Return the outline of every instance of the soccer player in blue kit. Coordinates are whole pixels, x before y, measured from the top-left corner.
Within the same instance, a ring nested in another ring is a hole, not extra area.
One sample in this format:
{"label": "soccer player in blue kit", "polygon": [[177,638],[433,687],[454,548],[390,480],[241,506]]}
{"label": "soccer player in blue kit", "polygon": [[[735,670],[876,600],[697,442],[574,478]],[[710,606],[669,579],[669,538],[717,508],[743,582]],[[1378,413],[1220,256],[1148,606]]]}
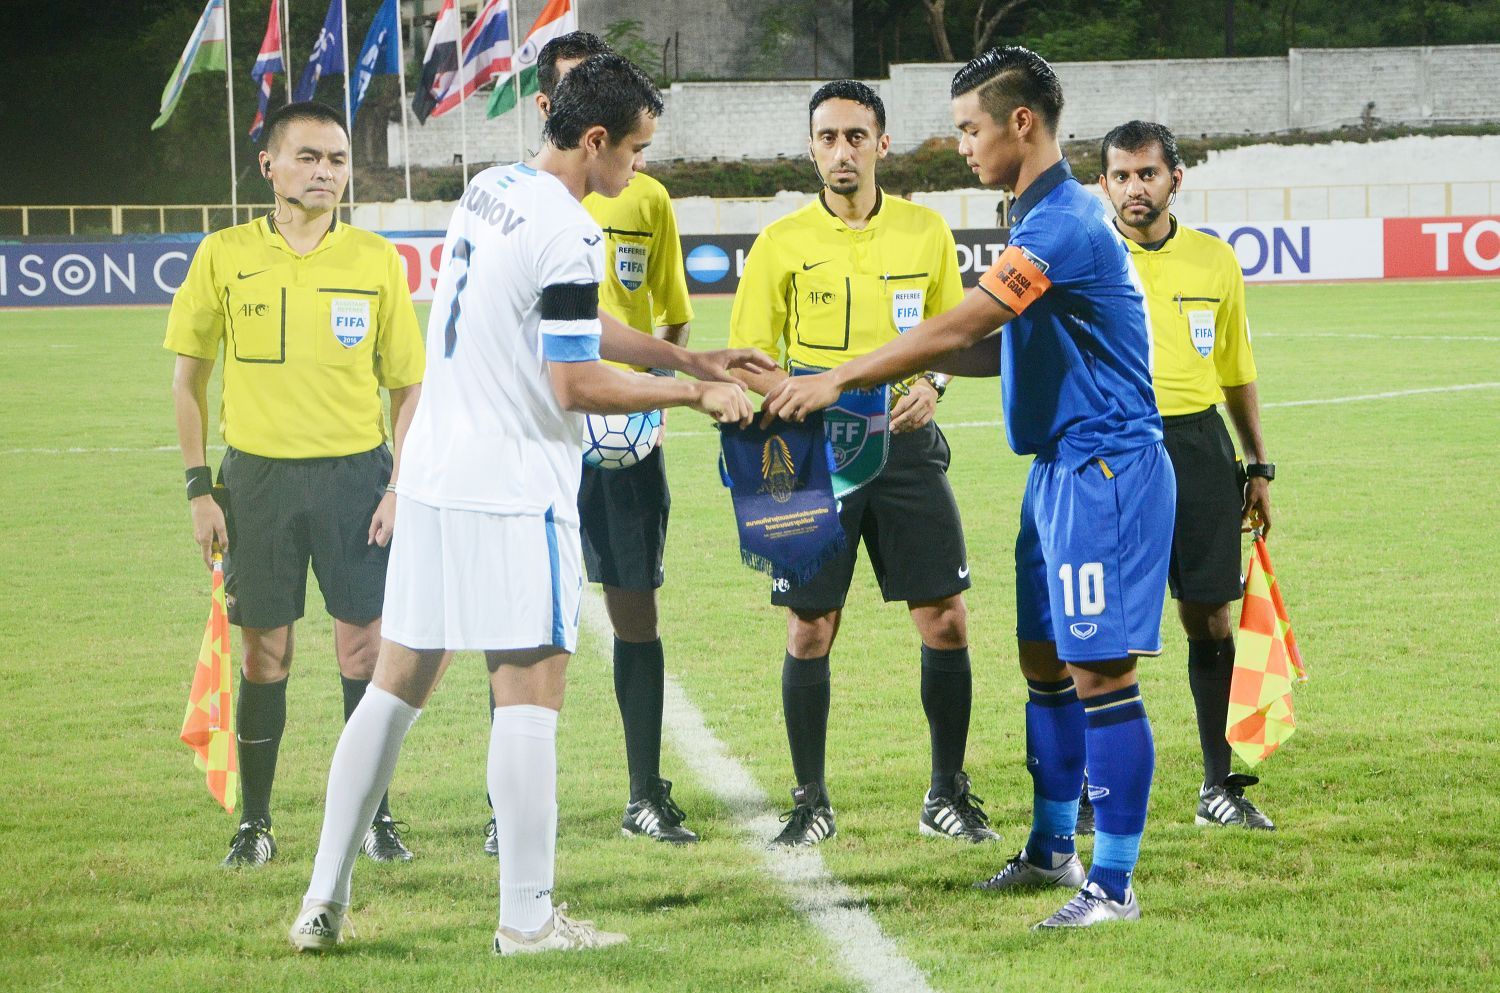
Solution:
{"label": "soccer player in blue kit", "polygon": [[[882,347],[822,374],[787,378],[765,398],[765,415],[798,421],[834,402],[843,390],[894,381],[927,368],[962,375],[1000,375],[1007,439],[1016,453],[1034,455],[1021,510],[1016,556],[1019,662],[1030,691],[1026,707],[1027,761],[1034,785],[1032,831],[1024,848],[980,888],[996,890],[1062,886],[1077,893],[1038,928],[1080,927],[1140,917],[1131,879],[1139,852],[1154,764],[1154,745],[1136,677],[1136,656],[1160,654],[1160,625],[1173,528],[1175,485],[1151,383],[1149,324],[1142,291],[1102,203],[1074,180],[1055,136],[1064,99],[1056,75],[1045,60],[1023,47],[1006,46],[978,56],[955,74],[950,95],[962,153],[983,184],[1006,186],[1015,193],[1009,246],[961,303]],[[1086,765],[1097,816],[1093,863],[1086,872],[1073,847],[1078,798]]]}

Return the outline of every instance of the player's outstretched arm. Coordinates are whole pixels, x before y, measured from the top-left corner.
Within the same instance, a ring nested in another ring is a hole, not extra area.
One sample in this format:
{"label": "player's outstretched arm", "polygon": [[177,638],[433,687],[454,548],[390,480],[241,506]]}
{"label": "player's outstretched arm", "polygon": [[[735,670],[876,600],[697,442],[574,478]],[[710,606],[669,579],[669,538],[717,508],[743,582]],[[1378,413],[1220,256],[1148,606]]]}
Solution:
{"label": "player's outstretched arm", "polygon": [[602,327],[600,346],[601,358],[632,365],[680,371],[701,380],[734,383],[731,370],[769,371],[778,367],[773,359],[756,349],[725,349],[702,352],[693,352],[662,339],[640,333],[602,311],[599,315]]}
{"label": "player's outstretched arm", "polygon": [[945,371],[942,358],[976,344],[1016,316],[1010,309],[985,292],[973,291],[952,309],[924,321],[910,331],[879,348],[822,374],[790,377],[771,389],[763,407],[767,423],[773,417],[802,422],[809,414],[833,404],[843,390],[870,387],[899,380],[934,367]]}
{"label": "player's outstretched arm", "polygon": [[560,404],[570,411],[601,414],[628,413],[665,407],[686,406],[706,414],[721,423],[748,424],[753,417],[753,408],[742,386],[737,383],[707,383],[630,374],[595,361],[559,362],[548,363],[552,386]]}
{"label": "player's outstretched arm", "polygon": [[[206,466],[207,404],[207,389],[215,360],[178,354],[175,363],[172,389],[179,442],[186,470]],[[223,513],[211,495],[203,495],[189,501],[194,537],[200,548],[206,565],[212,566],[212,548],[216,542],[223,551],[228,549],[227,528]]]}

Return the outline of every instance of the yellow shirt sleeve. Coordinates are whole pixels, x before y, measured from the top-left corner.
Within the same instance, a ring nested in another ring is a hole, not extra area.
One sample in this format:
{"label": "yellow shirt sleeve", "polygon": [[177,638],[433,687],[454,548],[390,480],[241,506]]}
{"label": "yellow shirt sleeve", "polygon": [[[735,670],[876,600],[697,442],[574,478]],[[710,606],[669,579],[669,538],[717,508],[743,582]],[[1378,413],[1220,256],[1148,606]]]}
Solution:
{"label": "yellow shirt sleeve", "polygon": [[1219,386],[1243,386],[1258,378],[1251,348],[1245,302],[1245,288],[1243,276],[1236,258],[1231,250],[1221,254],[1227,256],[1226,275],[1228,283],[1225,292],[1224,301],[1217,314],[1216,339],[1217,346],[1214,351],[1214,362]]}
{"label": "yellow shirt sleeve", "polygon": [[781,356],[784,351],[782,344],[786,334],[787,310],[786,296],[787,268],[780,264],[778,249],[771,238],[763,233],[756,238],[746,259],[744,270],[734,299],[730,324],[729,346],[757,348],[772,356]]}
{"label": "yellow shirt sleeve", "polygon": [[658,216],[653,225],[655,257],[650,260],[647,275],[656,326],[690,323],[694,316],[687,285],[678,227],[669,195],[663,190],[656,203]]}
{"label": "yellow shirt sleeve", "polygon": [[174,296],[169,315],[164,347],[179,354],[209,360],[216,360],[224,333],[225,319],[221,289],[214,277],[216,247],[220,240],[212,235],[202,241],[195,252],[186,277]]}
{"label": "yellow shirt sleeve", "polygon": [[924,319],[950,310],[961,302],[965,292],[957,262],[956,247],[952,232],[946,223],[939,221],[937,225],[938,233],[938,264],[934,273],[932,288],[926,303]]}
{"label": "yellow shirt sleeve", "polygon": [[389,251],[384,288],[381,294],[381,309],[377,342],[376,374],[379,384],[387,389],[401,389],[421,382],[425,372],[425,348],[406,277],[399,255],[392,246]]}

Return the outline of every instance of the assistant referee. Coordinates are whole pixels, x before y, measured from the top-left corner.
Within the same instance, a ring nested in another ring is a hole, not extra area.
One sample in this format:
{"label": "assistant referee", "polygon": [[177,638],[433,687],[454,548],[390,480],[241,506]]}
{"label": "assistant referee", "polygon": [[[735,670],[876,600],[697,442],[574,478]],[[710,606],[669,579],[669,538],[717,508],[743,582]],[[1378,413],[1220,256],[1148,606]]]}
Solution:
{"label": "assistant referee", "polygon": [[[886,602],[905,601],[921,638],[921,695],[930,730],[931,778],[918,822],[921,832],[977,842],[995,839],[963,768],[973,696],[963,594],[970,584],[961,520],[946,474],[951,450],[932,418],[947,380],[929,373],[904,384],[889,416],[889,453],[884,465],[865,485],[843,497],[840,518],[849,540],[846,551],[803,585],[774,582],[771,602],[788,608],[788,637],[782,673],[783,706],[796,781],[794,806],[776,843],[793,846],[816,844],[836,831],[825,778],[825,747],[830,698],[830,658],[862,537]],[[882,192],[874,175],[889,146],[883,103],[871,87],[842,79],[822,86],[810,101],[810,153],[825,188],[813,202],[764,228],[747,257],[731,316],[731,344],[785,354],[789,368],[827,369],[874,350],[919,322],[959,304],[963,293],[952,234],[938,213]],[[763,395],[790,373],[779,371],[741,377]]]}
{"label": "assistant referee", "polygon": [[[1241,598],[1241,532],[1248,527],[1270,531],[1269,486],[1276,468],[1268,459],[1260,427],[1256,370],[1250,345],[1243,276],[1233,248],[1221,240],[1179,224],[1169,209],[1183,180],[1183,169],[1173,133],[1160,124],[1133,120],[1112,130],[1102,141],[1100,184],[1115,208],[1115,222],[1143,284],[1152,323],[1154,354],[1153,384],[1164,426],[1165,444],[1176,473],[1178,494],[1169,586],[1189,642],[1189,684],[1194,700],[1205,772],[1195,819],[1198,824],[1273,830],[1275,824],[1243,794],[1258,778],[1231,772],[1231,751],[1225,732],[1235,651],[1229,604]],[[1249,462],[1241,468],[1217,405],[1223,403]]]}
{"label": "assistant referee", "polygon": [[[244,650],[236,726],[243,797],[242,820],[223,864],[256,866],[276,855],[270,803],[278,752],[285,725],[287,680],[293,658],[293,623],[303,615],[309,559],[332,617],[346,721],[367,688],[378,653],[387,550],[395,520],[394,482],[403,438],[416,407],[424,370],[423,344],[401,261],[393,246],[378,235],[337,222],[336,212],[349,176],[349,139],[340,114],[323,104],[291,103],[269,115],[259,161],[276,199],[275,213],[210,235],[200,245],[171,308],[164,347],[177,354],[172,391],[195,537],[208,563],[214,542],[224,549],[229,620],[240,628]],[[220,428],[228,447],[219,472],[229,513],[217,505],[206,457],[207,385],[221,349],[225,364]],[[380,862],[411,859],[384,799],[364,843],[365,853]],[[379,388],[389,391],[395,460],[388,446]]]}

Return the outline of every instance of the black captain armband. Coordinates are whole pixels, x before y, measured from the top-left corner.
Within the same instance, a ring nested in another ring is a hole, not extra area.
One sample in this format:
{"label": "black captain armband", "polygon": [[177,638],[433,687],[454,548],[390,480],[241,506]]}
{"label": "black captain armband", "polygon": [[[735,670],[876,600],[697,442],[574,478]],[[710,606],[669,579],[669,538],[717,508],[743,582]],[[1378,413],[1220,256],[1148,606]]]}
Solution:
{"label": "black captain armband", "polygon": [[578,284],[556,284],[545,286],[542,290],[540,302],[540,316],[543,320],[566,321],[579,321],[596,319],[598,315],[598,299],[599,287],[597,283],[582,283]]}
{"label": "black captain armband", "polygon": [[211,495],[213,488],[212,470],[205,465],[186,469],[185,473],[187,498],[191,500],[203,496]]}

